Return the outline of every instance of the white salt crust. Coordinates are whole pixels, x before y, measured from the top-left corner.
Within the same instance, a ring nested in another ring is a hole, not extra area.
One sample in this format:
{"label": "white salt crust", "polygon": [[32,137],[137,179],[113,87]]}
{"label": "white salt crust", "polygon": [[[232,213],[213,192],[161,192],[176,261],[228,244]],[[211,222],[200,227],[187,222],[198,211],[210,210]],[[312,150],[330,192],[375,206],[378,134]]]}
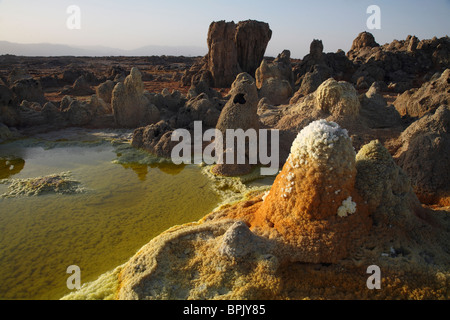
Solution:
{"label": "white salt crust", "polygon": [[319,160],[324,153],[328,153],[329,149],[332,149],[337,141],[342,138],[349,139],[348,130],[341,128],[336,122],[329,122],[323,119],[311,123],[300,132],[294,141],[291,148],[291,153],[289,158],[292,166],[294,167],[294,161],[297,160],[301,164],[307,164],[306,157],[307,156],[312,159]]}
{"label": "white salt crust", "polygon": [[352,197],[348,197],[347,199],[342,202],[342,206],[338,208],[338,210],[337,215],[340,217],[346,217],[350,214],[354,214],[356,211],[356,203],[352,201]]}

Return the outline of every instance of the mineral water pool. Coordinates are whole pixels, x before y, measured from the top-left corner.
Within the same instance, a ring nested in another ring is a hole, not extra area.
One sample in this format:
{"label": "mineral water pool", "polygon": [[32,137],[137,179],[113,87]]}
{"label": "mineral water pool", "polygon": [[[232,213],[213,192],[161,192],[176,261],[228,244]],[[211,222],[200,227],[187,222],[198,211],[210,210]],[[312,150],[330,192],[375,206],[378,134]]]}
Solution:
{"label": "mineral water pool", "polygon": [[0,144],[0,179],[6,184],[0,184],[0,195],[7,194],[10,181],[45,176],[69,171],[72,179],[79,181],[85,192],[72,194],[47,194],[36,196],[0,197],[0,299],[58,299],[71,292],[65,284],[70,275],[66,273],[68,266],[75,265],[81,268],[81,283],[93,281],[102,274],[124,263],[138,250],[161,232],[173,226],[198,220],[215,208],[220,201],[219,196],[209,187],[210,181],[201,171],[200,167],[193,165],[181,166],[165,163],[159,163],[157,159],[131,148],[124,140],[131,133],[114,131],[105,132],[76,129],[69,129],[7,143]]}

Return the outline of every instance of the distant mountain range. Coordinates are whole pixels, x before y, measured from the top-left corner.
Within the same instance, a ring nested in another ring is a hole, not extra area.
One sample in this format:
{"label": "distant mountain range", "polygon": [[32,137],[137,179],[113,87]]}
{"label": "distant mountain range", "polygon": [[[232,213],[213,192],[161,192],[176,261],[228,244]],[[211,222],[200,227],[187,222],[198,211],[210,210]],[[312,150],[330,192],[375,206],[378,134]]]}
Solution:
{"label": "distant mountain range", "polygon": [[153,56],[151,55],[160,56],[164,55],[171,56],[204,56],[207,52],[207,48],[191,46],[159,46],[151,45],[133,50],[125,50],[100,46],[71,46],[67,45],[43,43],[33,44],[22,44],[5,41],[0,41],[0,55],[10,54],[20,56]]}

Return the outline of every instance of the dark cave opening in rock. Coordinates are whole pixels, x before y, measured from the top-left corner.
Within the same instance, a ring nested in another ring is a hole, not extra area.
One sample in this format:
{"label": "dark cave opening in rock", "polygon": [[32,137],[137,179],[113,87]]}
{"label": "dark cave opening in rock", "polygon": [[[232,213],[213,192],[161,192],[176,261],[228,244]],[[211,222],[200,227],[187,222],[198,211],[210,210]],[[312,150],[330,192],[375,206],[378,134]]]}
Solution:
{"label": "dark cave opening in rock", "polygon": [[244,94],[237,94],[234,98],[233,103],[236,104],[245,104],[246,102],[246,100]]}

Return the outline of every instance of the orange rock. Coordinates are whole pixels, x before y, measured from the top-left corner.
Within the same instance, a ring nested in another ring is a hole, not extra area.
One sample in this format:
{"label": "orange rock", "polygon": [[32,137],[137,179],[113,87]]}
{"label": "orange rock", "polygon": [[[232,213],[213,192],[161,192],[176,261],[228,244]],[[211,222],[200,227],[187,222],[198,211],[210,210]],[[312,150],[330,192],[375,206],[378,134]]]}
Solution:
{"label": "orange rock", "polygon": [[367,232],[371,222],[368,216],[367,206],[354,188],[356,175],[355,158],[355,153],[346,130],[339,127],[336,123],[319,120],[302,130],[293,144],[290,155],[282,171],[277,177],[269,193],[265,198],[264,202],[250,221],[250,226],[254,231],[279,241],[283,244],[282,248],[289,260],[316,263],[331,263],[346,257],[351,247]]}

